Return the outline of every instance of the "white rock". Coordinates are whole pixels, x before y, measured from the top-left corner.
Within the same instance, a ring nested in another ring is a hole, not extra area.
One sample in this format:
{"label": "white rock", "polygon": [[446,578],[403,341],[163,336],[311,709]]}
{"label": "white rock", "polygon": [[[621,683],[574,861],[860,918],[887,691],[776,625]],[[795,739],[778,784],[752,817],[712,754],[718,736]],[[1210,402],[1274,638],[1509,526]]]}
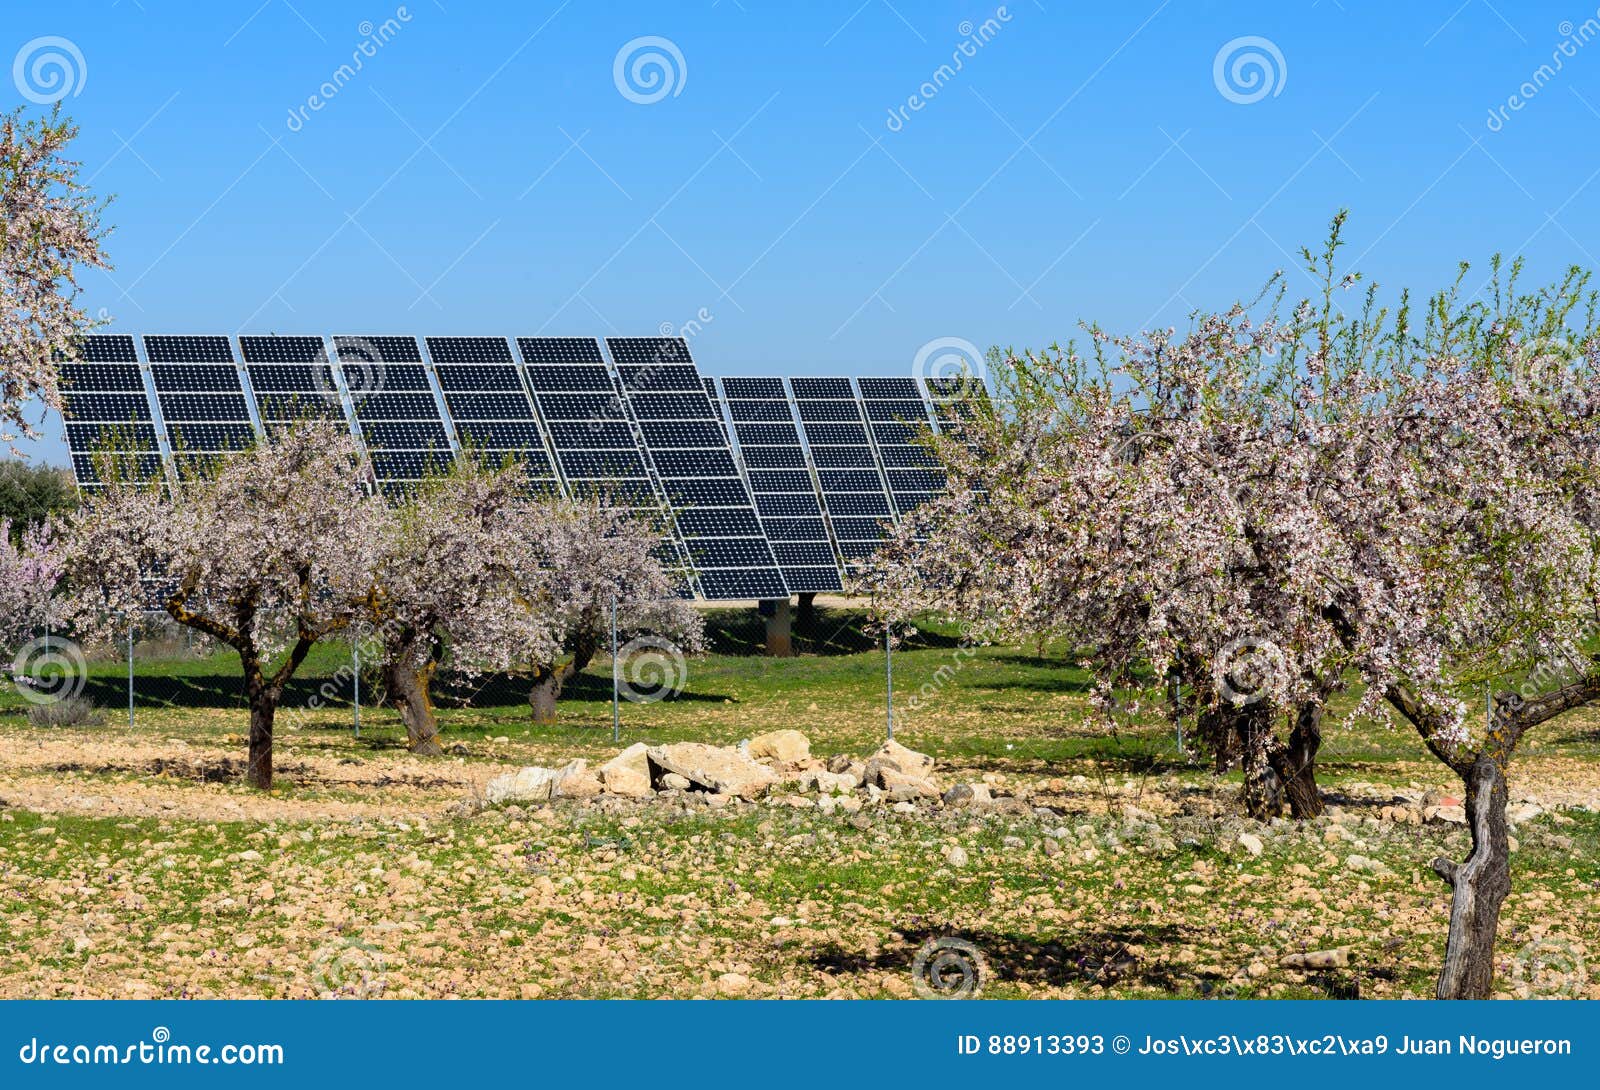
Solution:
{"label": "white rock", "polygon": [[635,743],[625,749],[597,770],[599,778],[606,791],[612,794],[637,798],[647,797],[651,792],[650,773],[647,752],[649,747],[644,743]]}
{"label": "white rock", "polygon": [[769,759],[791,763],[805,760],[810,754],[809,740],[801,731],[790,729],[781,729],[756,736],[749,740],[747,753],[753,759]]}
{"label": "white rock", "polygon": [[491,804],[542,802],[550,800],[563,774],[563,770],[531,766],[493,778],[485,787],[485,796]]}
{"label": "white rock", "polygon": [[1250,833],[1243,833],[1238,838],[1238,842],[1251,856],[1258,856],[1262,854],[1264,846],[1260,838]]}

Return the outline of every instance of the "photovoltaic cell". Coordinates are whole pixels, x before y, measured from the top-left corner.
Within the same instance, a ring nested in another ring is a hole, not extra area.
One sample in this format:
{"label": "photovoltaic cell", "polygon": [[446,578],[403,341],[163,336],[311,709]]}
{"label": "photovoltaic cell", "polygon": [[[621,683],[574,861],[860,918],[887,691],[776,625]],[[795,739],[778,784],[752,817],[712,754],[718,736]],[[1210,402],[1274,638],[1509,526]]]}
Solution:
{"label": "photovoltaic cell", "polygon": [[937,460],[923,442],[931,433],[929,404],[925,401],[916,379],[911,377],[870,377],[857,379],[872,439],[886,474],[896,512],[903,516],[927,500],[928,494],[944,489],[944,478],[937,468]]}
{"label": "photovoltaic cell", "polygon": [[227,336],[145,335],[144,344],[157,401],[177,470],[182,474],[205,471],[222,455],[250,447],[258,438],[230,340]]}
{"label": "photovoltaic cell", "polygon": [[327,419],[336,421],[348,428],[349,419],[321,336],[240,336],[239,344],[258,417],[269,434],[306,419]]}
{"label": "photovoltaic cell", "polygon": [[115,474],[119,479],[147,479],[161,475],[161,461],[153,414],[137,358],[134,338],[130,335],[101,335],[84,336],[59,367],[66,435],[75,479],[80,489],[92,490],[103,485],[102,472]]}
{"label": "photovoltaic cell", "polygon": [[781,378],[732,377],[721,379],[724,401],[734,428],[758,515],[789,589],[797,593],[840,591],[843,586],[841,569],[820,509],[820,497],[808,466]]}
{"label": "photovoltaic cell", "polygon": [[386,495],[402,495],[411,483],[448,469],[453,460],[453,449],[415,337],[386,335],[359,336],[337,335],[333,339],[338,368],[368,451],[375,478]]}
{"label": "photovoltaic cell", "polygon": [[560,495],[561,486],[530,395],[525,389],[506,339],[487,337],[427,337],[425,343],[463,450],[470,448],[494,465],[515,459],[521,462],[529,479],[531,492],[548,495]]}
{"label": "photovoltaic cell", "polygon": [[885,538],[885,525],[893,522],[889,494],[867,432],[865,413],[848,378],[798,377],[789,380],[812,462],[817,470],[822,499],[847,572],[853,571],[859,561],[871,556]]}
{"label": "photovoltaic cell", "polygon": [[[715,385],[708,386],[693,363],[685,342],[677,338],[608,338],[607,345],[616,364],[629,411],[644,435],[646,452],[668,498],[677,531],[707,599],[788,598],[790,590],[756,517],[751,495],[734,462],[722,416],[714,401]],[[685,520],[690,512],[723,515],[726,520]],[[727,531],[735,523],[751,530],[747,536]]]}
{"label": "photovoltaic cell", "polygon": [[518,337],[516,344],[522,363],[522,372],[537,412],[545,424],[559,475],[574,498],[602,499],[653,520],[662,517],[661,505],[648,474],[637,437],[629,423],[597,340],[586,338],[558,337]]}

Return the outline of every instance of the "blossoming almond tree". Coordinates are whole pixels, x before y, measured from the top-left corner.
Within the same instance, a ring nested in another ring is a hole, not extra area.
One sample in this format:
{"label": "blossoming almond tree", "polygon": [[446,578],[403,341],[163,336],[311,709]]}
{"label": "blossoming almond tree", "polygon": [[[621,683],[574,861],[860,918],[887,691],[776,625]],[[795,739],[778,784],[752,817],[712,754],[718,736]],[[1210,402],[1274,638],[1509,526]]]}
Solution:
{"label": "blossoming almond tree", "polygon": [[62,573],[62,553],[55,523],[41,522],[25,528],[17,535],[10,520],[0,520],[0,650],[8,652],[13,646],[29,639],[41,627],[52,626],[59,621],[54,594]]}
{"label": "blossoming almond tree", "polygon": [[58,411],[62,408],[55,361],[71,354],[73,342],[90,323],[78,303],[77,271],[84,267],[110,267],[100,245],[105,233],[100,222],[103,207],[79,180],[79,165],[65,154],[78,129],[57,111],[45,118],[28,120],[20,110],[0,115],[0,360],[0,440],[11,444],[19,434],[30,438],[36,433],[26,414],[26,404],[34,399],[44,408]]}
{"label": "blossoming almond tree", "polygon": [[466,457],[449,472],[426,480],[384,516],[371,586],[361,606],[381,645],[386,695],[406,726],[409,748],[417,754],[439,754],[438,725],[428,687],[447,650],[451,667],[466,674],[508,669],[519,663],[553,661],[560,652],[559,610],[542,594],[545,588],[527,578],[543,558],[537,544],[549,535],[562,533],[559,502],[527,497],[525,472],[515,464],[494,470]]}
{"label": "blossoming almond tree", "polygon": [[186,475],[169,485],[160,482],[115,484],[93,494],[71,521],[66,563],[75,623],[86,636],[106,638],[145,606],[144,578],[153,575],[166,583],[163,606],[172,619],[238,651],[250,717],[247,783],[266,790],[273,784],[273,722],[285,687],[317,641],[349,628],[369,587],[385,513],[383,501],[366,488],[359,449],[346,431],[328,422],[312,422],[279,432],[256,447],[218,461],[209,475]]}
{"label": "blossoming almond tree", "polygon": [[697,611],[681,597],[672,573],[657,557],[660,529],[623,511],[592,500],[553,502],[546,517],[528,523],[529,545],[539,560],[527,570],[524,597],[547,602],[555,631],[559,634],[558,653],[534,664],[529,701],[535,723],[555,722],[557,702],[564,688],[609,643],[613,602],[622,639],[647,631],[669,640],[686,654],[703,647],[703,623]]}
{"label": "blossoming almond tree", "polygon": [[[953,487],[906,522],[869,577],[881,611],[902,618],[930,605],[955,612],[994,638],[1012,640],[1052,633],[1082,648],[1099,709],[1109,718],[1133,714],[1165,693],[1199,719],[1220,752],[1238,751],[1246,768],[1246,809],[1260,819],[1278,814],[1286,795],[1297,817],[1315,816],[1323,808],[1312,777],[1323,707],[1341,683],[1343,650],[1316,616],[1326,535],[1318,534],[1309,449],[1299,437],[1319,409],[1313,388],[1289,374],[1279,355],[1293,331],[1271,320],[1256,324],[1243,309],[1205,317],[1184,338],[1168,332],[1114,341],[1095,331],[1096,359],[1060,347],[1010,361],[996,413],[980,414],[963,435],[936,443]],[[1277,741],[1276,724],[1293,721],[1289,744]]]}
{"label": "blossoming almond tree", "polygon": [[[1102,711],[1129,711],[1118,690],[1152,690],[1169,672],[1203,708],[1264,707],[1299,730],[1342,685],[1360,686],[1352,715],[1405,723],[1464,784],[1472,849],[1465,862],[1435,861],[1454,898],[1438,994],[1445,999],[1489,996],[1499,908],[1510,887],[1505,812],[1509,761],[1528,729],[1600,696],[1600,662],[1585,650],[1600,630],[1600,373],[1595,336],[1596,299],[1580,272],[1541,292],[1520,294],[1498,266],[1484,300],[1463,302],[1456,288],[1432,298],[1416,324],[1406,301],[1392,315],[1375,306],[1373,293],[1348,317],[1332,304],[1336,220],[1322,302],[1301,304],[1286,321],[1251,322],[1244,308],[1198,319],[1192,333],[1116,341],[1117,363],[1095,370],[1069,348],[1019,360],[995,418],[979,427],[980,443],[940,445],[957,487],[902,535],[874,575],[881,606],[895,615],[947,601],[1001,633],[1055,629],[1084,643]],[[1491,720],[1475,730],[1473,693],[1488,680],[1521,682],[1495,699]]]}

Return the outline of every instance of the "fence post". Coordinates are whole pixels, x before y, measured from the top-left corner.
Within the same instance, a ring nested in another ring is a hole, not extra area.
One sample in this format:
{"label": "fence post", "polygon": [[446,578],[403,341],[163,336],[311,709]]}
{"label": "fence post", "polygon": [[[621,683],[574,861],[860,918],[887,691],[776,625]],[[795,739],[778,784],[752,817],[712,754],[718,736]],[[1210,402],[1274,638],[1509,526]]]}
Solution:
{"label": "fence post", "polygon": [[359,633],[352,638],[353,678],[353,737],[359,740],[360,718],[360,674]]}
{"label": "fence post", "polygon": [[613,696],[613,743],[620,742],[620,688],[618,654],[618,636],[617,599],[614,593],[611,602],[611,645]]}
{"label": "fence post", "polygon": [[894,691],[892,657],[892,638],[891,627],[887,622],[885,626],[886,678],[886,724],[887,738],[892,741],[894,737]]}
{"label": "fence post", "polygon": [[128,727],[133,728],[135,724],[134,683],[134,670],[135,622],[130,616],[128,628],[127,643],[127,687],[128,709]]}

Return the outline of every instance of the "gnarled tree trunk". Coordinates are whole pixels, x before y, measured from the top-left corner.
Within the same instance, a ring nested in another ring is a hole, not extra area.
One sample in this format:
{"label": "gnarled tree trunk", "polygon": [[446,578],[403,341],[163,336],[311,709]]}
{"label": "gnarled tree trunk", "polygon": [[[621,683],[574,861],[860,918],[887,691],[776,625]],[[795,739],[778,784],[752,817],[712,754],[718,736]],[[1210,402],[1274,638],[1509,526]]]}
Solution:
{"label": "gnarled tree trunk", "polygon": [[1463,777],[1466,787],[1465,808],[1473,846],[1465,861],[1458,865],[1440,857],[1432,866],[1454,890],[1444,962],[1437,986],[1439,999],[1485,999],[1490,997],[1493,979],[1495,942],[1500,909],[1510,891],[1509,848],[1506,810],[1508,789],[1504,769],[1488,754],[1479,754]]}
{"label": "gnarled tree trunk", "polygon": [[388,699],[400,716],[407,732],[409,750],[415,754],[433,756],[443,754],[443,749],[438,739],[439,727],[429,688],[436,664],[430,660],[421,670],[412,667],[408,656],[398,656],[384,664],[384,682]]}
{"label": "gnarled tree trunk", "polygon": [[247,784],[261,790],[270,790],[273,782],[273,727],[275,714],[281,691],[272,686],[253,682],[247,685],[250,715],[248,742],[248,761],[245,778]]}
{"label": "gnarled tree trunk", "polygon": [[528,695],[533,721],[536,725],[551,725],[557,721],[557,703],[567,683],[585,668],[593,658],[596,648],[592,641],[582,641],[575,648],[571,659],[564,663],[535,666],[533,670],[533,684]]}
{"label": "gnarled tree trunk", "polygon": [[1321,722],[1324,708],[1320,703],[1307,703],[1300,707],[1286,747],[1273,739],[1269,754],[1269,759],[1286,796],[1292,817],[1303,820],[1320,816],[1325,809],[1315,778],[1315,759],[1321,743]]}
{"label": "gnarled tree trunk", "polygon": [[1244,774],[1243,800],[1247,814],[1256,820],[1269,821],[1281,815],[1283,804],[1282,782],[1273,765],[1272,752],[1277,742],[1273,734],[1273,718],[1271,706],[1262,701],[1239,708],[1237,721],[1241,736],[1241,756]]}

